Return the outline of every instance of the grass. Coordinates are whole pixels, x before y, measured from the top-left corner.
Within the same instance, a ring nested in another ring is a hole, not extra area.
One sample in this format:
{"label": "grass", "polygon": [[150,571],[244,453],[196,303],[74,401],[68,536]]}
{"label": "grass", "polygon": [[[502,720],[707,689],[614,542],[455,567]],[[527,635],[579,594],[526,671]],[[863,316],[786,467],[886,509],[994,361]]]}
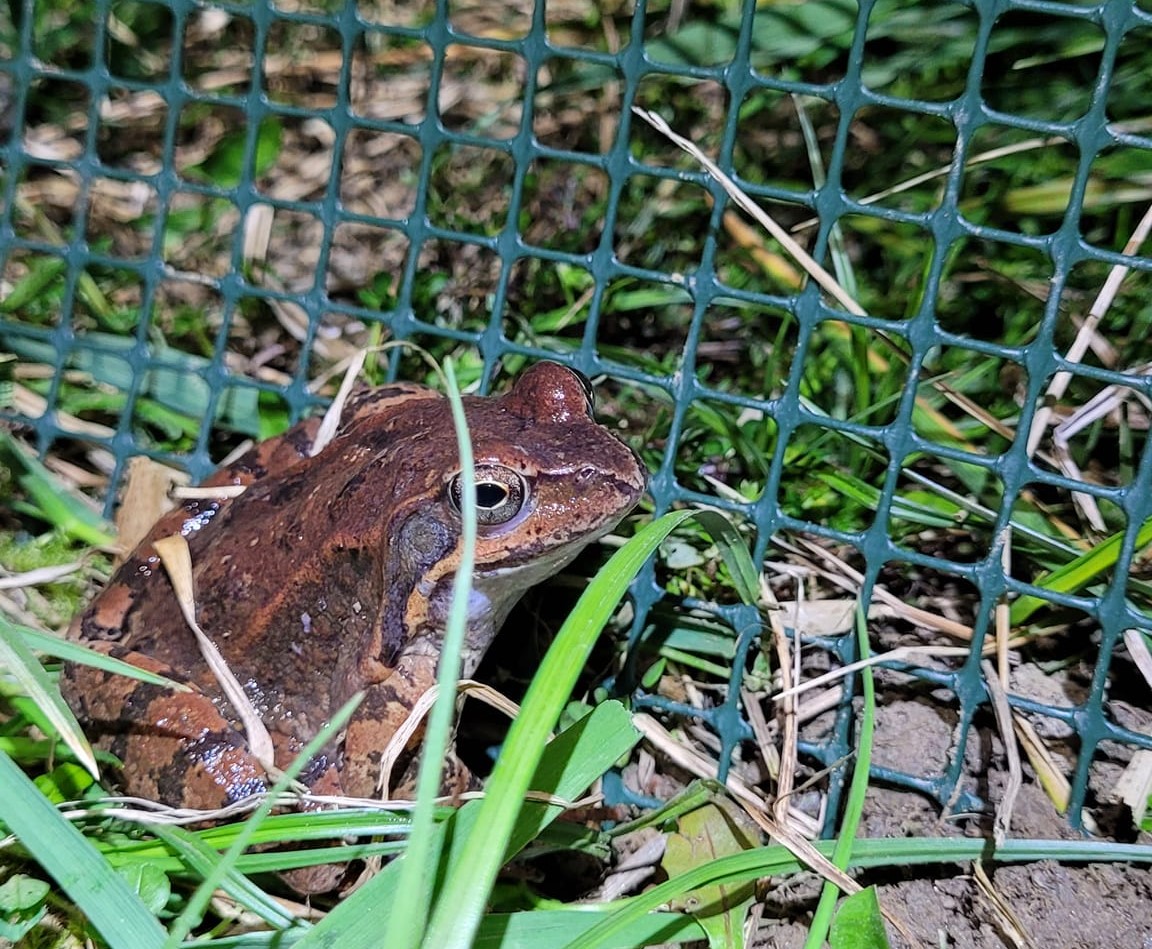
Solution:
{"label": "grass", "polygon": [[[8,215],[20,245],[4,245],[0,345],[17,359],[0,364],[0,393],[33,428],[8,436],[0,462],[0,564],[20,574],[78,561],[80,572],[0,599],[0,610],[20,624],[59,630],[91,581],[106,575],[109,528],[95,510],[129,448],[187,467],[198,477],[241,439],[271,435],[312,404],[331,367],[391,331],[454,359],[461,385],[496,384],[525,365],[524,351],[562,353],[591,370],[610,369],[600,408],[652,469],[655,511],[703,501],[727,511],[754,557],[752,575],[725,560],[712,532],[691,521],[659,545],[633,592],[648,619],[638,643],[597,646],[589,662],[602,676],[578,687],[609,724],[583,727],[616,737],[569,752],[596,772],[625,732],[598,681],[633,676],[671,712],[695,708],[707,731],[730,740],[749,703],[763,703],[790,654],[752,649],[742,624],[779,618],[767,599],[828,601],[877,586],[895,599],[893,618],[869,621],[873,650],[915,642],[945,650],[975,633],[1013,646],[1019,663],[1098,668],[1090,695],[1129,680],[1127,659],[1100,642],[1148,616],[1146,469],[1147,266],[1130,273],[1085,335],[1084,321],[1109,274],[1107,261],[1078,257],[1060,290],[1060,312],[1044,315],[1054,264],[1045,236],[1075,230],[1090,247],[1121,251],[1147,206],[1147,46],[1125,35],[1106,112],[1130,137],[1094,157],[1079,217],[1066,217],[1081,153],[1068,139],[988,122],[972,134],[966,167],[951,196],[944,191],[957,133],[951,120],[912,108],[866,105],[844,129],[835,83],[848,72],[856,6],[837,0],[758,7],[746,51],[757,81],[733,97],[720,74],[643,75],[635,97],[714,157],[725,147],[728,112],[740,118],[730,152],[737,181],[803,242],[811,241],[812,196],[841,137],[840,183],[870,210],[845,215],[823,261],[877,325],[803,295],[804,272],[773,238],[737,215],[716,216],[711,186],[693,161],[637,120],[623,149],[613,153],[625,73],[602,58],[551,56],[537,72],[537,139],[581,160],[535,159],[518,184],[507,146],[530,68],[518,51],[493,54],[458,37],[445,64],[447,127],[488,138],[484,147],[427,143],[411,123],[425,113],[432,64],[426,36],[371,30],[350,63],[357,128],[338,164],[324,157],[332,131],[322,110],[331,107],[340,73],[336,30],[277,20],[276,42],[326,54],[273,56],[258,78],[251,64],[256,22],[235,9],[224,25],[206,17],[189,24],[180,70],[191,89],[241,97],[257,79],[286,110],[249,130],[234,100],[195,101],[173,116],[138,86],[168,78],[173,16],[157,3],[114,3],[103,52],[95,48],[91,2],[34,6],[32,51],[53,69],[83,70],[105,52],[114,78],[107,119],[91,132],[103,166],[79,223],[75,178],[55,169],[86,122],[89,91],[78,80],[45,75],[30,85],[23,123],[39,131],[48,155],[22,171]],[[436,842],[451,834],[455,874],[439,881],[435,907],[395,944],[447,944],[447,907],[493,943],[504,926],[536,945],[706,937],[697,924],[653,911],[703,885],[742,883],[799,866],[778,847],[707,860],[643,894],[578,914],[520,890],[508,915],[482,913],[499,862],[538,833],[540,846],[572,846],[549,812],[527,821],[517,802],[541,740],[573,689],[556,680],[542,685],[549,706],[507,739],[521,765],[501,800],[423,817],[430,867],[445,859]],[[1104,36],[1090,20],[1015,11],[993,27],[981,96],[1007,114],[1070,122],[1086,111]],[[867,23],[862,81],[893,99],[944,103],[964,93],[980,21],[977,8],[945,3],[927,32],[919,12],[880,0]],[[221,935],[227,924],[192,911],[190,889],[237,840],[235,828],[148,834],[116,817],[85,817],[86,839],[167,931],[183,913],[200,934]],[[321,855],[245,853],[223,877],[229,897],[306,943],[380,938],[370,912],[409,860],[396,862],[317,925],[287,913],[243,877]],[[0,747],[53,799],[100,794],[41,734],[52,734],[44,711],[7,678],[0,682]],[[685,19],[652,3],[644,50],[657,62],[700,67],[729,62],[740,50],[739,4],[694,4]],[[1026,478],[1009,461],[1027,398],[1041,398],[1046,353],[1069,351],[1080,337],[1090,342],[1053,406],[1066,419],[1096,400],[1122,396],[1059,444],[1046,433]],[[837,866],[972,860],[976,845],[952,840],[851,841],[863,790],[856,784],[840,815]],[[409,818],[340,812],[304,820],[281,814],[253,827],[261,842],[306,834],[353,837],[364,854],[399,850]],[[571,49],[611,54],[629,42],[629,12],[609,5],[549,4],[549,36]],[[0,922],[42,942],[83,928],[78,911],[31,885],[0,899]],[[850,749],[850,735],[800,721],[795,742],[755,748],[770,773],[780,753],[821,796],[848,777],[796,746]],[[1147,860],[1146,850],[1008,841],[997,858]],[[243,242],[237,194],[250,183],[258,196],[299,200],[272,213],[266,242]],[[919,219],[950,199],[978,232],[938,248]],[[124,172],[155,167],[170,120],[178,185],[166,194],[147,176],[125,187]],[[479,7],[453,3],[453,26],[466,35],[507,38]],[[344,215],[317,264],[331,173]],[[395,355],[371,371],[432,381],[422,361]],[[1079,738],[1047,747],[1054,773],[1073,772]],[[0,48],[16,49],[22,5],[0,11]],[[411,222],[424,215],[449,234],[411,243]],[[842,644],[846,626],[815,626],[813,643]],[[979,679],[954,660],[966,711]],[[717,751],[685,729],[676,738],[714,763]],[[602,856],[615,837],[601,829],[578,846]],[[17,876],[39,879],[36,854],[20,854]],[[777,79],[809,83],[796,101],[774,87]],[[583,667],[587,642],[562,659],[566,672]],[[728,691],[735,662],[752,698]],[[1003,572],[994,558],[1007,527],[1012,537]],[[69,894],[95,926],[101,917],[82,894]],[[788,518],[811,531],[770,536]],[[1093,771],[1091,788],[1088,802],[1109,793]],[[1080,493],[1047,473],[1089,482]],[[1000,628],[992,608],[1014,596]],[[46,465],[20,447],[47,449]],[[166,269],[140,267],[155,252]],[[618,586],[637,563],[605,580]],[[833,666],[867,650],[837,652]]]}

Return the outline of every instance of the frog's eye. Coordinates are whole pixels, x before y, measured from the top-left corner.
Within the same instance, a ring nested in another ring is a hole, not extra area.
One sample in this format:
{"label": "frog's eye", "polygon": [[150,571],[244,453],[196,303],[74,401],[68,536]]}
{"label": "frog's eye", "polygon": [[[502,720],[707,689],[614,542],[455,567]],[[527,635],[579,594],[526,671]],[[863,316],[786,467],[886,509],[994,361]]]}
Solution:
{"label": "frog's eye", "polygon": [[[500,525],[510,522],[523,508],[527,495],[526,484],[521,476],[508,468],[492,465],[480,465],[475,468],[477,522],[481,525]],[[458,473],[452,479],[449,486],[449,498],[454,510],[459,514],[463,498],[463,480]]]}
{"label": "frog's eye", "polygon": [[594,391],[591,380],[582,372],[573,369],[572,372],[576,377],[580,383],[583,389],[588,410],[589,416],[591,416],[595,407],[595,400]]}

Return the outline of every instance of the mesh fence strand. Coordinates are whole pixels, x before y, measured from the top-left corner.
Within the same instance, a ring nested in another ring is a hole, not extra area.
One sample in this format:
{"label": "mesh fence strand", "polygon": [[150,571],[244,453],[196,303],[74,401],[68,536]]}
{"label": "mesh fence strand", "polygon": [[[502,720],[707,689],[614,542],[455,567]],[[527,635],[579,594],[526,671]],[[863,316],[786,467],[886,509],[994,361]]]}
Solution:
{"label": "mesh fence strand", "polygon": [[[1026,440],[1056,373],[1150,400],[1149,376],[1067,357],[1066,338],[1073,277],[1123,263],[1145,277],[1152,259],[1121,254],[1125,236],[1100,241],[1094,180],[1106,155],[1149,167],[1147,126],[1121,109],[1117,81],[1149,84],[1133,48],[1147,41],[1152,15],[1125,1],[1078,5],[1031,0],[907,5],[839,0],[795,5],[750,3],[714,19],[676,23],[667,5],[641,4],[582,33],[570,25],[599,15],[575,2],[504,7],[491,16],[462,4],[161,3],[96,0],[75,11],[16,0],[0,37],[3,203],[0,221],[0,344],[24,365],[48,367],[2,415],[33,433],[40,453],[75,440],[110,453],[114,486],[130,456],[144,452],[203,476],[212,468],[219,431],[259,437],[264,418],[299,418],[318,402],[309,386],[340,354],[332,329],[362,324],[392,339],[470,343],[482,386],[519,357],[551,356],[648,398],[665,418],[651,489],[657,513],[680,503],[709,503],[756,524],[755,555],[762,561],[799,537],[855,553],[865,600],[898,568],[945,578],[972,598],[971,658],[955,665],[895,665],[956,716],[949,761],[931,774],[900,760],[876,769],[876,778],[923,792],[956,811],[980,806],[963,774],[968,735],[987,698],[979,664],[998,602],[1031,596],[1079,615],[1095,647],[1083,694],[1067,704],[1011,695],[1012,704],[1076,733],[1069,816],[1078,823],[1094,760],[1105,741],[1152,748],[1152,738],[1110,714],[1105,695],[1126,629],[1152,630],[1133,569],[1152,513],[1152,468],[1141,440],[1125,484],[1092,484],[1037,458]],[[923,267],[902,286],[872,288],[867,315],[845,313],[809,283],[731,278],[743,233],[722,187],[635,117],[632,106],[656,107],[688,135],[671,102],[700,110],[692,123],[706,150],[758,202],[816,226],[802,232],[814,257],[836,265],[846,232],[861,244],[909,233],[924,245]],[[1116,562],[1089,587],[1041,588],[1006,570],[1005,548],[1031,495],[1087,495],[1116,514]],[[933,382],[941,352],[993,363],[1019,388],[1019,415],[996,432],[1001,453],[974,450],[919,421],[925,398],[947,400],[954,391]],[[910,545],[896,529],[915,488],[910,462],[919,458],[996,483],[999,508],[969,511],[978,541],[962,558],[944,546]],[[860,450],[873,466],[870,527],[848,530],[789,501],[798,433],[816,427],[837,452]],[[723,775],[749,732],[739,690],[761,644],[762,618],[753,609],[688,601],[733,633],[723,651],[733,671],[722,701],[708,710],[641,693],[636,705],[701,719],[717,734]],[[1042,230],[983,213],[971,170],[1031,148],[1061,180],[1060,210]],[[1025,339],[997,335],[1004,313],[967,313],[954,263],[970,250],[1032,262],[1034,320]],[[763,465],[752,489],[717,494],[678,461],[707,424],[709,406],[735,407]],[[872,143],[872,156],[917,147],[924,132],[949,156],[935,172],[875,200],[861,191],[859,121],[874,115],[898,116],[910,138]],[[864,360],[887,360],[897,381],[885,402],[861,413],[832,413],[811,386],[837,338]],[[1051,109],[1013,111],[1021,85],[1000,52],[1023,33],[1042,60],[1054,35],[1083,37],[1079,81],[1052,88]],[[620,287],[641,288],[685,316],[675,372],[643,356],[619,326]],[[534,268],[577,279],[577,331],[548,338],[517,330],[518,281]],[[787,351],[761,391],[734,391],[710,367],[723,334],[729,347]],[[239,368],[229,348],[253,329],[252,312],[273,313],[301,350],[271,374],[255,356]],[[555,236],[585,224],[557,214],[539,226],[548,188],[592,189],[603,216],[577,247]],[[832,773],[832,814],[851,740],[852,705],[842,702],[829,729],[800,748]],[[644,194],[707,193],[705,220],[689,234],[645,211]],[[429,271],[444,257],[465,262],[486,317],[441,306],[460,286],[430,286]],[[663,590],[653,569],[636,585],[632,645],[646,637]],[[818,137],[812,178],[775,167],[786,137]],[[477,62],[505,70],[506,94],[470,112]],[[601,131],[591,138],[560,135],[564,113],[595,99]],[[444,170],[494,178],[496,196],[477,210]],[[91,405],[112,422],[79,422],[74,401],[77,374],[97,385]],[[643,249],[673,236],[692,247],[690,265],[673,267]],[[165,342],[188,312],[210,315],[196,323],[200,349]],[[855,657],[851,635],[814,638],[840,662]],[[381,269],[365,271],[348,247],[371,246]],[[158,449],[155,430],[184,437],[182,451]],[[789,111],[787,135],[759,123]],[[285,232],[302,251],[275,257]],[[319,78],[303,89],[293,81],[304,70]]]}

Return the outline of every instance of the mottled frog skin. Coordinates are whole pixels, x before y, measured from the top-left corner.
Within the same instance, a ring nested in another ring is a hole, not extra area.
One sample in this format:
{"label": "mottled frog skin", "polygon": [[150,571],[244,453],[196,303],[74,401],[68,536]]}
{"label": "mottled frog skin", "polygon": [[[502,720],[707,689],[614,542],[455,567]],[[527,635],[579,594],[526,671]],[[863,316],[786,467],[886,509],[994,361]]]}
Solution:
{"label": "mottled frog skin", "polygon": [[[340,738],[310,763],[302,778],[316,793],[376,796],[381,751],[418,698],[433,684],[460,550],[459,463],[449,404],[442,394],[415,384],[363,388],[348,401],[335,438],[314,457],[308,456],[319,422],[308,420],[210,476],[206,486],[248,486],[235,498],[189,501],[163,518],[71,628],[73,639],[191,686],[185,694],[75,664],[65,665],[61,689],[93,740],[122,759],[124,792],[178,806],[213,809],[264,790],[268,781],[178,609],[170,582],[153,549],[155,539],[183,532],[192,551],[198,623],[213,640],[272,733],[277,766],[284,767],[350,696],[364,690],[365,698]],[[471,675],[510,609],[527,588],[559,570],[585,546],[612,529],[640,498],[647,478],[633,453],[593,419],[590,386],[581,375],[552,362],[528,368],[504,396],[464,398],[476,463],[479,534],[462,673]]]}

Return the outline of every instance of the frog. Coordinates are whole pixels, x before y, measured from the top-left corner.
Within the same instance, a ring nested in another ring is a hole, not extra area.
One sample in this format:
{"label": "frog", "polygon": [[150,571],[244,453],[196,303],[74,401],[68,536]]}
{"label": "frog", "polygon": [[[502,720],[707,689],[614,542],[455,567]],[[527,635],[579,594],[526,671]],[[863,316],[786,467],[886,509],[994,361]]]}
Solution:
{"label": "frog", "polygon": [[[272,781],[249,746],[241,721],[203,657],[154,546],[159,539],[180,534],[191,554],[196,621],[220,652],[271,735],[276,768],[284,768],[352,696],[363,696],[342,732],[306,764],[299,780],[314,794],[368,799],[378,795],[382,751],[423,695],[434,685],[461,551],[463,482],[450,403],[441,392],[419,384],[394,383],[358,388],[346,401],[332,440],[315,452],[320,419],[308,419],[213,472],[199,492],[159,520],[69,629],[70,639],[185,686],[184,692],[69,661],[61,672],[61,691],[91,740],[122,762],[119,785],[125,793],[180,808],[218,809],[266,791]],[[582,373],[546,360],[527,367],[503,395],[462,397],[474,458],[477,539],[460,675],[471,676],[514,605],[528,589],[564,568],[581,550],[617,527],[646,490],[647,473],[635,453],[595,418],[592,387]]]}

